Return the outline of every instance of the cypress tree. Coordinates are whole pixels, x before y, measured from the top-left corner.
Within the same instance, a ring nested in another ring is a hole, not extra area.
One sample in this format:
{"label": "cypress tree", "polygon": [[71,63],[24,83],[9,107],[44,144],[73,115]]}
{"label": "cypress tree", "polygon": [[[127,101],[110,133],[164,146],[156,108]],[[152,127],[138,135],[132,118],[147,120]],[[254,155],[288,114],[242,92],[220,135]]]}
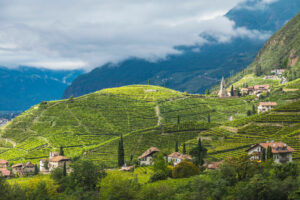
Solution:
{"label": "cypress tree", "polygon": [[67,175],[66,162],[64,162],[63,171],[63,176],[66,176]]}
{"label": "cypress tree", "polygon": [[248,115],[246,116],[251,116],[252,112],[251,114],[251,110],[248,110],[246,114]]}
{"label": "cypress tree", "polygon": [[177,124],[180,124],[180,116],[178,114],[177,119]]}
{"label": "cypress tree", "polygon": [[266,159],[266,152],[265,148],[262,148],[261,160],[263,163]]}
{"label": "cypress tree", "polygon": [[268,146],[267,151],[267,159],[273,159],[273,155],[271,146]]}
{"label": "cypress tree", "polygon": [[183,154],[186,154],[186,144],[184,142],[183,147]]}
{"label": "cypress tree", "polygon": [[118,166],[120,167],[124,165],[125,164],[124,157],[124,151],[123,142],[123,138],[122,133],[121,135],[118,148]]}
{"label": "cypress tree", "polygon": [[197,155],[196,161],[196,165],[201,165],[201,167],[204,163],[203,158],[203,150],[202,145],[200,137],[198,140]]}
{"label": "cypress tree", "polygon": [[34,165],[34,173],[36,176],[39,172],[39,170],[37,166],[37,165]]}
{"label": "cypress tree", "polygon": [[60,146],[60,150],[59,154],[60,156],[64,156],[64,151],[62,146]]}
{"label": "cypress tree", "polygon": [[255,114],[256,112],[256,110],[255,105],[252,105],[252,113]]}
{"label": "cypress tree", "polygon": [[231,96],[234,96],[234,89],[232,84],[231,89],[231,93],[230,91]]}
{"label": "cypress tree", "polygon": [[178,142],[176,140],[175,145],[175,152],[178,152]]}

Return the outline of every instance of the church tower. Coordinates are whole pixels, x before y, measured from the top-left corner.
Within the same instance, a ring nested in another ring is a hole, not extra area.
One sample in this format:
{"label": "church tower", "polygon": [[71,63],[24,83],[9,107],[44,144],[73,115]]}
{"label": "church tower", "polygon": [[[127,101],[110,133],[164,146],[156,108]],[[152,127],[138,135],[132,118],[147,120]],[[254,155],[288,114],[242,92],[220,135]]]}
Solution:
{"label": "church tower", "polygon": [[228,96],[225,86],[225,81],[223,76],[221,82],[220,86],[220,90],[218,94],[219,97],[227,97]]}

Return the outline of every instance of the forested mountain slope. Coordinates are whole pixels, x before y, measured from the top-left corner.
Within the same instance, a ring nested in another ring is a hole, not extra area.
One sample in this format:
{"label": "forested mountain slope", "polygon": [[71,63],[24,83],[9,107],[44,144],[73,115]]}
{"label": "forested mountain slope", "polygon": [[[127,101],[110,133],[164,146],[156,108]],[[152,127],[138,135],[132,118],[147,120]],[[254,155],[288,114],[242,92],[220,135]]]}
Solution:
{"label": "forested mountain slope", "polygon": [[[171,55],[165,59],[154,62],[150,62],[145,60],[134,58],[126,60],[116,65],[107,64],[95,69],[88,73],[78,77],[64,92],[63,98],[67,98],[70,96],[78,96],[90,93],[105,88],[116,87],[133,84],[145,84],[149,79],[153,85],[167,85],[167,87],[181,91],[186,91],[192,93],[203,93],[204,90],[217,83],[222,76],[228,76],[236,73],[247,67],[252,62],[260,48],[262,47],[265,41],[258,39],[251,39],[245,37],[241,38],[233,38],[232,42],[224,43],[216,43],[212,38],[208,44],[201,46],[193,46],[177,47],[183,53],[179,55]],[[263,1],[259,0],[251,0],[231,10],[226,16],[235,22],[237,27],[245,27],[250,30],[257,30],[263,33],[267,32],[271,34],[280,28],[300,11],[300,4],[298,0],[279,0],[266,5],[262,8],[255,6]]]}
{"label": "forested mountain slope", "polygon": [[80,70],[54,70],[40,69],[29,67],[22,67],[10,69],[4,67],[0,67],[0,111],[23,111],[38,103],[43,100],[51,100],[60,99],[63,92],[74,79],[83,72]]}

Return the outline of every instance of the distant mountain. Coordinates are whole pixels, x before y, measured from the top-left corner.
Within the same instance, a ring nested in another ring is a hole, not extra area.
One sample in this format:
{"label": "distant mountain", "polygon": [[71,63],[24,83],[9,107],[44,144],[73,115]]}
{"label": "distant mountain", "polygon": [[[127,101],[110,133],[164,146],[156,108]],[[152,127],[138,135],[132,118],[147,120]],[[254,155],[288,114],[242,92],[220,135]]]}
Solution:
{"label": "distant mountain", "polygon": [[[67,98],[70,96],[78,96],[96,91],[104,88],[115,87],[131,84],[145,84],[150,80],[151,84],[160,85],[166,84],[167,87],[178,90],[193,93],[202,93],[206,89],[217,83],[222,76],[229,76],[247,67],[252,62],[260,48],[262,47],[265,41],[257,39],[237,38],[229,43],[220,44],[212,41],[211,43],[200,47],[196,46],[184,47],[178,47],[184,52],[180,55],[171,55],[166,59],[155,62],[155,63],[140,59],[129,59],[122,62],[115,66],[108,64],[95,69],[89,73],[79,76],[64,92],[63,98]],[[249,29],[256,29],[260,31],[267,31],[271,34],[280,28],[300,11],[300,0],[279,0],[274,3],[268,4],[263,4],[257,0],[249,0],[248,2],[241,4],[227,13],[228,18],[235,21],[237,26],[243,26]]]}
{"label": "distant mountain", "polygon": [[286,76],[289,82],[290,81],[300,78],[300,13],[291,20],[281,29],[272,36],[265,44],[259,52],[257,56],[251,65],[247,68],[241,72],[230,78],[227,82],[230,84],[235,82],[243,78],[247,75],[252,73],[258,76],[261,75],[270,74],[272,70],[277,69],[286,69]]}
{"label": "distant mountain", "polygon": [[9,69],[4,67],[0,67],[0,111],[22,111],[44,100],[51,100],[60,99],[63,92],[70,83],[79,75],[83,73],[81,70],[56,70],[38,69],[30,67],[21,67],[14,69]]}

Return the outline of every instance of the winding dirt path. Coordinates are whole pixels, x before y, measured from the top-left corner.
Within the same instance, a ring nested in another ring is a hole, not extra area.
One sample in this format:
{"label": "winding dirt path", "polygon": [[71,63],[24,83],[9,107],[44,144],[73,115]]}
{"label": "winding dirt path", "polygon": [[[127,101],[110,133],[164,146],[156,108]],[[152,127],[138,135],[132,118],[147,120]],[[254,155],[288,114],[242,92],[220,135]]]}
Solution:
{"label": "winding dirt path", "polygon": [[159,105],[156,105],[155,108],[156,115],[158,119],[158,121],[157,125],[160,126],[161,124],[161,120],[163,119],[160,114],[160,112]]}

